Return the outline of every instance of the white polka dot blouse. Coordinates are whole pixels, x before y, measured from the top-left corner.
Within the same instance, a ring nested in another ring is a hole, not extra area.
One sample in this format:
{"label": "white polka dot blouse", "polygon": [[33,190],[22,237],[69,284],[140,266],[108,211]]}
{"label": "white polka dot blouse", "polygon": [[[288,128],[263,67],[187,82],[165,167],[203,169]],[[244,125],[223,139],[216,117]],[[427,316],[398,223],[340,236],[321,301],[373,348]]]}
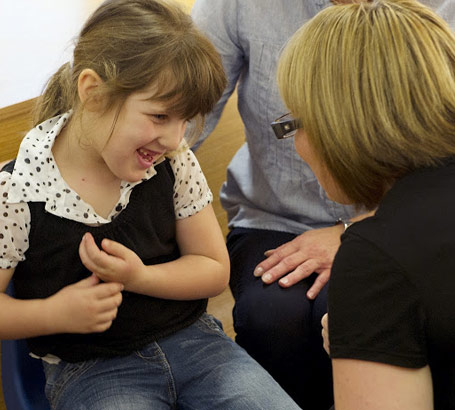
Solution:
{"label": "white polka dot blouse", "polygon": [[[0,268],[5,269],[13,268],[23,259],[28,246],[28,237],[31,221],[27,202],[45,202],[45,209],[52,214],[89,225],[98,225],[110,223],[128,204],[133,187],[157,175],[154,166],[147,170],[144,180],[134,183],[122,182],[119,201],[106,219],[102,217],[73,190],[69,187],[61,176],[51,150],[55,139],[69,120],[71,111],[43,122],[28,133],[20,146],[13,173],[0,172]],[[213,197],[196,157],[190,149],[183,145],[169,160],[175,176],[174,193],[174,206],[177,219],[183,219],[198,212],[212,202]],[[161,158],[155,165],[165,159]]]}

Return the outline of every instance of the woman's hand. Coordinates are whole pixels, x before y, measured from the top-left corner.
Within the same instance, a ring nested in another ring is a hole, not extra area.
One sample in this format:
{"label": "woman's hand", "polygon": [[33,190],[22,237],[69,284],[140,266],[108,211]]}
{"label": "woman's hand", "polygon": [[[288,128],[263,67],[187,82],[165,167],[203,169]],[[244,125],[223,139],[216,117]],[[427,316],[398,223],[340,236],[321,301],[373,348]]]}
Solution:
{"label": "woman's hand", "polygon": [[[279,285],[287,288],[308,277],[313,273],[319,274],[312,286],[307,293],[308,299],[314,299],[319,293],[329,280],[332,264],[341,242],[340,237],[344,232],[344,228],[343,224],[337,224],[331,227],[309,230],[298,236],[293,240],[265,253],[266,259],[257,266],[254,271],[254,276],[261,276],[264,283],[269,284],[279,279]],[[375,211],[371,211],[352,218],[350,222],[357,222],[374,215]]]}
{"label": "woman's hand", "polygon": [[254,276],[261,276],[264,283],[269,284],[279,279],[279,285],[283,287],[289,287],[306,278],[316,271],[318,275],[314,283],[307,293],[308,299],[314,299],[329,280],[333,260],[340,245],[340,237],[344,230],[343,225],[336,225],[331,227],[308,231],[298,236],[293,240],[284,244],[277,248],[266,252],[266,259],[257,266],[254,271]]}
{"label": "woman's hand", "polygon": [[327,313],[322,317],[321,322],[322,328],[323,346],[328,355],[330,355],[329,333],[328,320],[328,315]]}

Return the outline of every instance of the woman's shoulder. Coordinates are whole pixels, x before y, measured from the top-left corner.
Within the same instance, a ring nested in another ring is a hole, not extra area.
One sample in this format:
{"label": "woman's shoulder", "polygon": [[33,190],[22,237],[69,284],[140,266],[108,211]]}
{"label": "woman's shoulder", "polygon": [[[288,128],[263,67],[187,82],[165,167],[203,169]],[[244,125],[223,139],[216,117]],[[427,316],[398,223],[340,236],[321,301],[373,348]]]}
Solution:
{"label": "woman's shoulder", "polygon": [[423,367],[427,361],[425,353],[425,311],[420,292],[410,280],[400,263],[378,244],[356,234],[351,231],[345,237],[333,264],[329,287],[329,321],[331,354],[333,358],[348,358],[381,362],[408,367]]}

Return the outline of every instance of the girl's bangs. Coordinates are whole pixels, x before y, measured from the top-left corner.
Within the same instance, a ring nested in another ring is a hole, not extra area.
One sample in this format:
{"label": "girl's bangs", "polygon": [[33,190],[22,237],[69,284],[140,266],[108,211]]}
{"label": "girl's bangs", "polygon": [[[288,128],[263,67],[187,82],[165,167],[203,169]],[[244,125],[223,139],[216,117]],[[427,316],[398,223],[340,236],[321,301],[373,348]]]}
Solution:
{"label": "girl's bangs", "polygon": [[[218,88],[215,82],[210,77],[209,68],[205,68],[205,74],[195,70],[194,67],[189,67],[185,64],[176,64],[161,71],[155,83],[156,91],[154,98],[165,103],[168,107],[169,111],[174,113],[181,117],[189,120],[199,115],[205,115],[210,112],[220,96]],[[201,78],[209,78],[205,82]]]}

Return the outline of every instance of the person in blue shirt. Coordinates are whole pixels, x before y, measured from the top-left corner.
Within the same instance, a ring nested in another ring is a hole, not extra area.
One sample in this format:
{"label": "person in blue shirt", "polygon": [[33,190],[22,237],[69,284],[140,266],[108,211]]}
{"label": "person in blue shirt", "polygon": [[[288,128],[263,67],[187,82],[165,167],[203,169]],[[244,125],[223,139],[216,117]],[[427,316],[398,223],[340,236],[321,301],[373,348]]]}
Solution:
{"label": "person in blue shirt", "polygon": [[[292,140],[277,140],[269,123],[288,112],[280,97],[276,81],[276,67],[282,48],[297,29],[320,11],[333,4],[328,0],[196,0],[191,13],[199,27],[206,33],[221,55],[228,80],[228,85],[221,99],[206,120],[206,126],[200,143],[209,135],[214,128],[228,99],[237,88],[238,108],[245,127],[246,141],[232,159],[227,171],[227,179],[221,189],[221,202],[228,215],[230,232],[227,239],[231,263],[231,275],[230,286],[235,299],[234,322],[236,341],[258,360],[302,407],[313,410],[327,409],[332,401],[331,374],[330,362],[322,348],[320,320],[326,310],[328,281],[333,258],[338,248],[345,224],[336,222],[341,220],[347,223],[360,218],[351,206],[342,206],[328,199],[308,165],[295,153]],[[427,0],[428,4],[454,26],[454,3],[446,0]]]}

